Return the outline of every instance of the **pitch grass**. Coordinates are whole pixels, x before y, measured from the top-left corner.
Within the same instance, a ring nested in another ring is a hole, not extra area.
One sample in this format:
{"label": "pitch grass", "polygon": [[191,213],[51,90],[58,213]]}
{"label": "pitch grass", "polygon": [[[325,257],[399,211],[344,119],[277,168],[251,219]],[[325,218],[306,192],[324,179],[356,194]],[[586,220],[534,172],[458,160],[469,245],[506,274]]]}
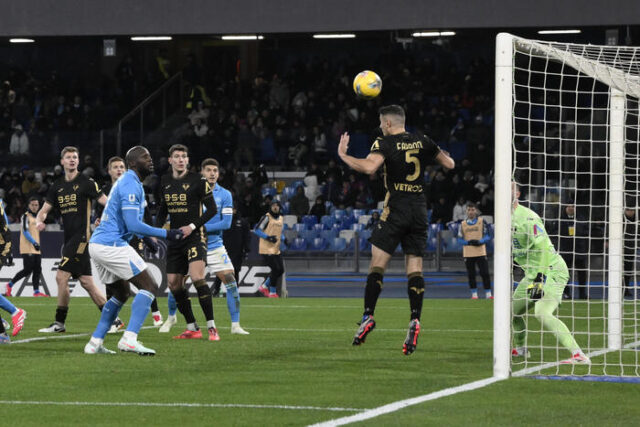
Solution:
{"label": "pitch grass", "polygon": [[[492,301],[449,300],[425,300],[422,321],[423,328],[417,352],[407,358],[401,351],[408,321],[408,302],[404,299],[380,299],[376,316],[377,326],[363,346],[354,348],[350,343],[361,312],[361,299],[242,299],[242,325],[252,333],[248,336],[230,335],[228,313],[223,299],[215,299],[216,318],[222,340],[218,342],[173,340],[151,328],[143,330],[139,339],[159,353],[154,357],[140,357],[132,354],[85,355],[81,352],[98,319],[98,312],[88,299],[73,298],[65,335],[83,333],[87,336],[15,344],[0,347],[3,367],[1,401],[204,403],[259,405],[276,405],[368,409],[492,376]],[[640,389],[639,385],[534,380],[525,378],[506,380],[478,390],[431,401],[366,421],[366,425],[520,425],[524,424],[593,425],[635,424],[640,417]],[[0,424],[20,425],[172,425],[305,425],[358,413],[354,411],[338,412],[320,409],[139,407],[34,405],[4,403]],[[50,323],[56,307],[53,299],[14,298],[14,302],[28,311],[26,326],[15,341],[41,336],[36,330]],[[107,335],[106,346],[114,350],[119,336]],[[182,321],[171,331],[178,334],[185,325]],[[166,299],[160,299],[161,310],[166,313]],[[129,303],[121,314],[128,321]],[[194,300],[194,311],[202,318],[199,308]]]}

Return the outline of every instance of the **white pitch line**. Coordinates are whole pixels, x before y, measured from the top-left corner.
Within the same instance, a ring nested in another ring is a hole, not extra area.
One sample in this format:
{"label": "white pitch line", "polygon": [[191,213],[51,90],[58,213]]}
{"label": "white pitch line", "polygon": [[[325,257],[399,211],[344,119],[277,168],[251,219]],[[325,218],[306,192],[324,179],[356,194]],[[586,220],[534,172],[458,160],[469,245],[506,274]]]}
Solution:
{"label": "white pitch line", "polygon": [[396,411],[414,405],[459,393],[473,390],[487,386],[503,379],[492,377],[473,382],[427,394],[422,396],[394,402],[386,405],[364,411],[354,415],[335,419],[315,424],[309,427],[333,427],[363,421]]}
{"label": "white pitch line", "polygon": [[327,411],[340,412],[359,412],[366,411],[365,409],[357,408],[325,407],[282,405],[235,404],[196,403],[165,403],[143,402],[88,402],[70,401],[66,402],[62,401],[20,401],[0,400],[0,404],[15,405],[44,405],[67,406],[105,406],[128,407],[178,407],[201,408],[240,408],[263,409],[307,410]]}
{"label": "white pitch line", "polygon": [[[94,332],[87,332],[83,333],[66,335],[68,334],[60,334],[43,336],[23,339],[16,340],[12,340],[10,343],[11,345],[18,344],[41,341],[61,339],[66,339],[87,336],[91,335]],[[140,329],[154,329],[154,326],[145,326]]]}
{"label": "white pitch line", "polygon": [[[512,373],[512,377],[520,377],[525,376],[541,371],[545,369],[552,368],[561,365],[563,361],[557,361],[555,362],[550,362],[530,368],[526,368]],[[597,357],[605,354],[620,350],[608,349],[603,349],[595,351],[585,354],[590,358]],[[623,350],[624,349],[634,348],[640,346],[640,341],[636,341],[631,343],[630,343],[623,346]],[[588,365],[582,364],[580,365],[570,365],[573,366],[590,366]]]}

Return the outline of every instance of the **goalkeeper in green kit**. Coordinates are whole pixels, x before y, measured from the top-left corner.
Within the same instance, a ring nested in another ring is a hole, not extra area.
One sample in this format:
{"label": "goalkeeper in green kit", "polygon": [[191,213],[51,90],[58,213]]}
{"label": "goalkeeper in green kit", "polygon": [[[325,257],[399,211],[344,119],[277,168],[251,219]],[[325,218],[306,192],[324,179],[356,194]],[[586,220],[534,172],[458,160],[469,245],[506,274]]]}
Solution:
{"label": "goalkeeper in green kit", "polygon": [[556,251],[545,230],[543,222],[536,213],[518,203],[520,193],[518,184],[512,183],[512,236],[514,261],[523,269],[525,275],[518,285],[513,296],[513,312],[514,346],[511,357],[530,357],[525,345],[526,333],[524,315],[533,305],[535,316],[545,329],[552,332],[561,344],[571,352],[571,358],[561,362],[589,364],[590,360],[582,351],[567,327],[554,313],[561,302],[563,291],[569,280],[569,272],[564,260]]}

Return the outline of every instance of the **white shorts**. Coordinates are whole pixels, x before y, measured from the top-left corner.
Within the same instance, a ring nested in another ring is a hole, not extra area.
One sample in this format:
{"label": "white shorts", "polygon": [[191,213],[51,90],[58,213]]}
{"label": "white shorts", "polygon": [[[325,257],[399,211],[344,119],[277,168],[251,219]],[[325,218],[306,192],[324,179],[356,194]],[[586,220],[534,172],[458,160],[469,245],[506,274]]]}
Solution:
{"label": "white shorts", "polygon": [[95,271],[100,281],[104,284],[110,284],[120,280],[128,280],[146,269],[147,265],[145,262],[131,246],[108,246],[95,243],[89,243],[89,254],[95,265]]}
{"label": "white shorts", "polygon": [[208,252],[207,257],[207,268],[210,273],[217,273],[217,272],[229,270],[233,271],[234,269],[233,265],[228,255],[224,246],[222,246]]}

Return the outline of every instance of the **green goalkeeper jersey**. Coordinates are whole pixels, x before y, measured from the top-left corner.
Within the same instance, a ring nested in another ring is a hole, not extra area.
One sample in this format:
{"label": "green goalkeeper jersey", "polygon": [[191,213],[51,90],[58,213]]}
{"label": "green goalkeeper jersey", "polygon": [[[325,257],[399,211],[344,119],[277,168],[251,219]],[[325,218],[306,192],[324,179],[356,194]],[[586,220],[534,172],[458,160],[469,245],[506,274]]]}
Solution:
{"label": "green goalkeeper jersey", "polygon": [[543,222],[539,216],[532,210],[520,205],[518,205],[512,212],[512,235],[513,253],[514,261],[525,271],[525,277],[532,280],[539,272],[547,275],[549,270],[560,271],[567,271],[567,266],[562,258],[556,251],[545,230]]}

